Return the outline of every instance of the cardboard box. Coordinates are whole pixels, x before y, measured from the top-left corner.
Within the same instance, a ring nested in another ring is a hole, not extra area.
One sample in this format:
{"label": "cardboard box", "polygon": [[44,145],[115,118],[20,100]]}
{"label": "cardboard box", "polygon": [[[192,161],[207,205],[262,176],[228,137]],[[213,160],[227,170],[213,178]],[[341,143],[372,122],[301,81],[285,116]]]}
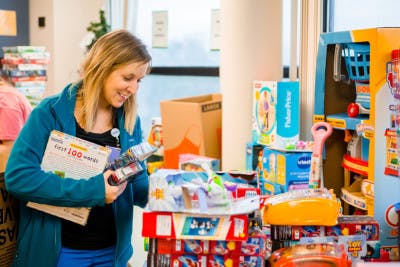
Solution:
{"label": "cardboard box", "polygon": [[[222,215],[211,215],[191,213],[173,212],[164,212],[144,211],[142,215],[142,221],[146,222],[142,228],[142,236],[144,237],[169,239],[202,240],[217,240],[240,241],[245,241],[248,237],[248,214]],[[211,225],[211,228],[207,231],[191,226],[194,225],[204,225]]]}
{"label": "cardboard box", "polygon": [[10,195],[5,189],[4,177],[4,173],[0,173],[0,210],[1,214],[0,219],[0,266],[11,266],[12,261],[14,257],[14,253],[16,248],[17,233],[18,219],[17,204],[18,206],[17,200]]}
{"label": "cardboard box", "polygon": [[253,104],[252,121],[253,125],[252,130],[252,142],[268,146],[284,148],[289,143],[294,143],[299,140],[300,120],[300,91],[298,82],[282,81],[253,81]]}
{"label": "cardboard box", "polygon": [[274,195],[298,189],[305,189],[309,187],[309,177],[311,158],[311,151],[306,151],[302,152],[279,150],[265,147],[263,151],[263,166],[262,173],[260,177],[261,189],[261,194]]}
{"label": "cardboard box", "polygon": [[166,168],[179,169],[178,160],[179,154],[187,153],[201,155],[221,160],[221,138],[222,116],[222,94],[208,94],[210,95],[197,96],[188,98],[160,101],[160,107],[163,126],[164,156],[164,163]]}

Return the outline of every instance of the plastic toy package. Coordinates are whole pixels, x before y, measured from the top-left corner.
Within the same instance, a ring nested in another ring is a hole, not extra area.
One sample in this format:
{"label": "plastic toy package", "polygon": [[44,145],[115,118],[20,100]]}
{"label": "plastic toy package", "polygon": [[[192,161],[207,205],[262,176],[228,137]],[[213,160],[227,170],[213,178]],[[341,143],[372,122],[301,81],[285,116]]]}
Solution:
{"label": "plastic toy package", "polygon": [[328,243],[324,244],[300,244],[285,248],[279,249],[272,253],[272,254],[268,261],[270,267],[340,267],[351,267],[352,263],[348,258],[344,250],[343,246],[340,246],[334,243]]}
{"label": "plastic toy package", "polygon": [[[216,173],[208,174],[204,172],[188,172],[180,170],[165,169],[161,169],[151,175],[149,181],[149,201],[148,206],[149,210],[155,211],[183,212],[209,214],[234,214],[251,212],[259,208],[260,203],[259,198],[260,191],[258,187],[251,185],[251,181],[245,179],[238,173]],[[253,175],[253,180],[258,179]]]}
{"label": "plastic toy package", "polygon": [[337,219],[341,209],[341,205],[336,196],[336,195],[325,188],[321,188],[317,189],[310,189],[296,190],[273,196],[267,199],[263,210],[263,220],[265,224],[280,225],[314,225],[331,226],[337,224]]}
{"label": "plastic toy package", "polygon": [[131,181],[135,176],[140,174],[145,170],[141,167],[140,162],[146,159],[155,152],[157,151],[157,148],[153,146],[146,142],[139,143],[141,144],[133,146],[128,149],[108,165],[106,169],[111,169],[116,172],[108,178],[109,185],[117,185],[122,183]]}

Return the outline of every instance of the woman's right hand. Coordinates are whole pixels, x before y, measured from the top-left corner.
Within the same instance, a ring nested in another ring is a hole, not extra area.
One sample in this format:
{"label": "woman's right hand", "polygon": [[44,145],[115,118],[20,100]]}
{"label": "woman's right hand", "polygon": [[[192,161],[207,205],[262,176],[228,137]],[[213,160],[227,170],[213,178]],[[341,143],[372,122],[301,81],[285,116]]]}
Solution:
{"label": "woman's right hand", "polygon": [[121,184],[115,186],[111,186],[108,182],[108,180],[109,176],[113,174],[115,172],[111,170],[107,170],[107,171],[103,173],[105,185],[105,203],[108,204],[112,203],[125,189],[127,185],[127,183],[125,182]]}

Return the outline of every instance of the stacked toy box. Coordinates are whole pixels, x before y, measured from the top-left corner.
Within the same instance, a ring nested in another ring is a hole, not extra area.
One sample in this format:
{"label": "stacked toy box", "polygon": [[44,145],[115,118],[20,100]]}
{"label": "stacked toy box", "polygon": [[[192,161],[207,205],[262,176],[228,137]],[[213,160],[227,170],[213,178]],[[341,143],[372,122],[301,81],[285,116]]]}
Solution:
{"label": "stacked toy box", "polygon": [[308,176],[310,167],[311,149],[302,141],[303,147],[299,146],[300,113],[300,91],[298,82],[284,81],[260,81],[253,81],[252,142],[247,144],[246,149],[246,170],[256,170],[259,176],[261,193],[265,195],[272,195],[286,192],[290,190],[308,188]]}
{"label": "stacked toy box", "polygon": [[267,234],[262,227],[260,211],[260,194],[258,178],[255,172],[232,173],[222,172],[193,172],[170,169],[161,169],[150,175],[149,194],[149,203],[143,215],[144,224],[142,230],[142,235],[149,239],[147,266],[158,266],[157,263],[162,263],[162,266],[224,266],[224,262],[229,262],[231,267],[248,265],[264,267],[267,250]]}
{"label": "stacked toy box", "polygon": [[50,55],[43,46],[12,46],[8,47],[3,47],[4,58],[2,60],[2,68],[3,76],[11,83],[22,93],[26,96],[32,105],[35,106],[40,102],[45,92],[47,79],[47,68],[50,61]]}

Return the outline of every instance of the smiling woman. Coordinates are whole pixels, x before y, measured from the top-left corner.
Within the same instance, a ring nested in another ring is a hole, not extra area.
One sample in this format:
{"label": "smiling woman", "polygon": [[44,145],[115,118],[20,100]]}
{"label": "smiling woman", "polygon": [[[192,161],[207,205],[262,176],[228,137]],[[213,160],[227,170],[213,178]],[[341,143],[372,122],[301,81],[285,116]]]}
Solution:
{"label": "smiling woman", "polygon": [[110,105],[115,108],[120,107],[132,96],[136,94],[139,88],[139,84],[141,80],[147,73],[149,68],[149,64],[141,62],[137,63],[127,64],[118,68],[111,73],[105,81],[103,91],[101,95],[100,94],[99,104],[104,106],[106,109]]}
{"label": "smiling woman", "polygon": [[[132,254],[131,237],[133,225],[133,205],[143,207],[147,204],[148,178],[145,164],[141,162],[141,167],[144,171],[131,182],[117,185],[109,185],[108,178],[116,172],[107,170],[92,177],[77,179],[70,177],[60,177],[53,173],[43,171],[40,166],[46,145],[51,131],[57,130],[102,146],[106,146],[116,154],[142,142],[142,133],[140,120],[137,114],[137,102],[136,95],[140,81],[150,70],[151,57],[142,41],[125,30],[116,30],[108,33],[99,38],[90,50],[82,64],[80,81],[67,85],[61,93],[44,99],[31,114],[14,145],[9,158],[5,180],[7,190],[21,201],[20,223],[26,226],[17,233],[25,238],[19,238],[14,260],[14,266],[28,266],[32,261],[39,266],[87,266],[86,261],[107,266],[126,266]],[[91,207],[90,215],[87,224],[83,226],[42,212],[38,212],[26,207],[25,203],[29,201],[56,206],[79,207]],[[41,247],[31,247],[36,242],[41,242]],[[41,224],[31,223],[40,220]],[[115,128],[119,134],[115,135]]]}

